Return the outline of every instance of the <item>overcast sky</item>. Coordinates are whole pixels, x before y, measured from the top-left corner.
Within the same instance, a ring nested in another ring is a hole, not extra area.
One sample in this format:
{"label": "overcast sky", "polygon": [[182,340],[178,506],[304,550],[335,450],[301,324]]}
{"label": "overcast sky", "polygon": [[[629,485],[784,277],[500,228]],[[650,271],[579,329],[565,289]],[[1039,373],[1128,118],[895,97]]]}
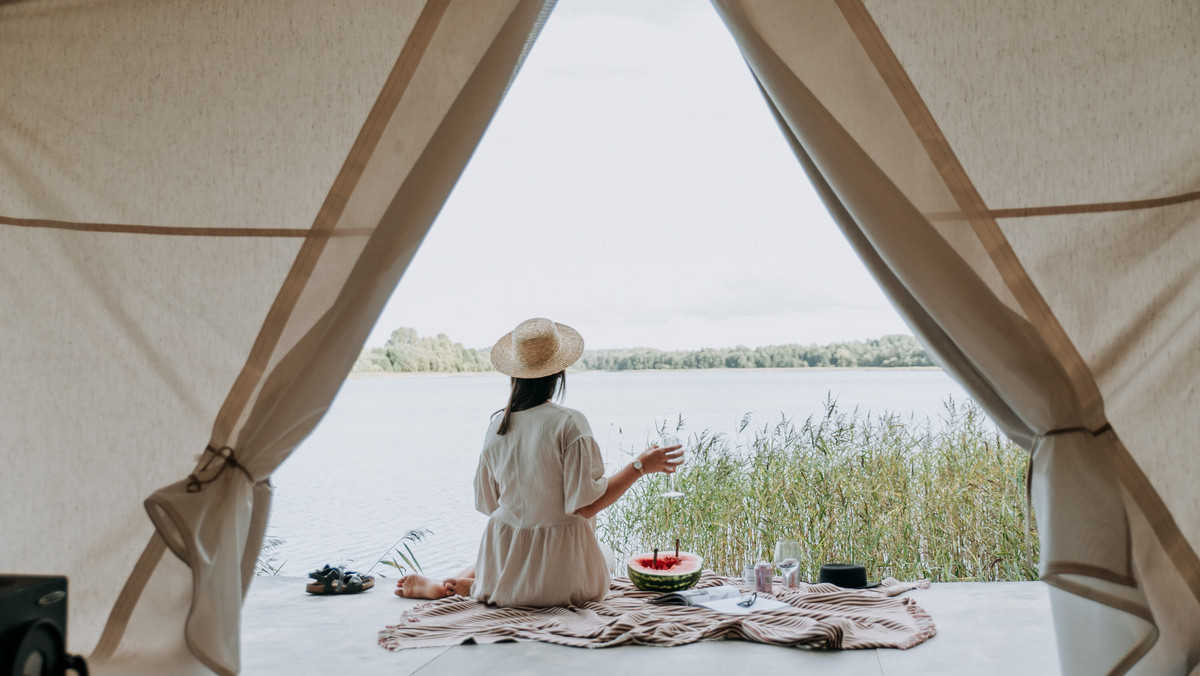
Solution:
{"label": "overcast sky", "polygon": [[664,1],[560,0],[475,154],[369,338],[368,346],[381,346],[395,327],[413,327],[422,335],[445,334],[469,347],[486,347],[527,317],[544,316],[577,327],[590,349],[641,346],[668,349],[827,342],[909,332],[838,231],[784,141],[727,30],[706,0]]}

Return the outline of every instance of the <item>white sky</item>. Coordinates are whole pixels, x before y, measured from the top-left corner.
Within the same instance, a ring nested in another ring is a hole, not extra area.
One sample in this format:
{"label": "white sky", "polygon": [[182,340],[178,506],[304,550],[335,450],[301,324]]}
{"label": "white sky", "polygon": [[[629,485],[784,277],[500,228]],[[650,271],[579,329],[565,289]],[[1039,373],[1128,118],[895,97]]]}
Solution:
{"label": "white sky", "polygon": [[381,346],[396,327],[410,326],[423,335],[445,334],[469,347],[487,347],[525,318],[542,315],[578,328],[589,348],[648,347],[668,349],[827,342],[909,332],[838,231],[782,137],[726,28],[706,0],[560,0],[475,154],[369,338],[368,346]]}

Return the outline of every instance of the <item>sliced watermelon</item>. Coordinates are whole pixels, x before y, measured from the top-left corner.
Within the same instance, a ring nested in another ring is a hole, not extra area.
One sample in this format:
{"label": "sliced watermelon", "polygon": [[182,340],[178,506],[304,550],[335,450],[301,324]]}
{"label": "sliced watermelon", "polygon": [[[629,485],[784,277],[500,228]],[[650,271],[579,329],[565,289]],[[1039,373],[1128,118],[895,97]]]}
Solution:
{"label": "sliced watermelon", "polygon": [[691,552],[679,552],[678,557],[673,554],[660,553],[655,560],[653,553],[642,553],[629,558],[627,564],[629,578],[637,588],[645,591],[670,592],[690,588],[698,582],[701,576],[703,558]]}

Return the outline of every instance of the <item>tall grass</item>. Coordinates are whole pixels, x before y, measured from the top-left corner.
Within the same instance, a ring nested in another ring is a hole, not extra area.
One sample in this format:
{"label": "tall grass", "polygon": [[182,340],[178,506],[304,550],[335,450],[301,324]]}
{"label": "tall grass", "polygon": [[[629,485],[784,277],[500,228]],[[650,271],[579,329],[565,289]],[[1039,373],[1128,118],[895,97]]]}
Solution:
{"label": "tall grass", "polygon": [[687,497],[669,501],[659,497],[667,488],[667,475],[657,474],[637,483],[621,500],[600,515],[599,536],[617,551],[619,559],[657,546],[668,550],[679,537],[684,549],[703,555],[706,568],[738,576],[744,565],[771,558],[776,539],[798,539],[804,552],[800,569],[801,579],[814,580],[822,562],[851,562],[865,564],[871,579],[892,576],[902,579],[926,578],[935,581],[1036,580],[1036,534],[1028,540],[1033,551],[1027,550],[1024,475],[1028,454],[997,432],[976,404],[949,401],[940,424],[907,422],[894,415],[864,416],[839,410],[835,402],[827,402],[824,415],[797,426],[786,418],[745,435],[746,419],[736,440],[703,432],[688,439],[686,465],[676,474],[676,485]]}

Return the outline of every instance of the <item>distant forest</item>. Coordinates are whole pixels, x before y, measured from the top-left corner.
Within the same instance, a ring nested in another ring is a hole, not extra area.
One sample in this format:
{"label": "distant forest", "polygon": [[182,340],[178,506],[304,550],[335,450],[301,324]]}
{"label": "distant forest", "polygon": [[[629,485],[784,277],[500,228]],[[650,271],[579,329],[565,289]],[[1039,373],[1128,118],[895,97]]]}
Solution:
{"label": "distant forest", "polygon": [[[842,367],[926,367],[934,365],[921,345],[911,335],[893,334],[870,340],[832,343],[827,345],[786,345],[759,347],[707,348],[695,351],[682,350],[668,351],[643,348],[587,350],[572,369],[612,371],[668,369]],[[438,372],[447,373],[492,371],[488,349],[466,348],[443,334],[433,337],[421,337],[410,327],[395,330],[383,348],[365,348],[354,365],[352,372]]]}

